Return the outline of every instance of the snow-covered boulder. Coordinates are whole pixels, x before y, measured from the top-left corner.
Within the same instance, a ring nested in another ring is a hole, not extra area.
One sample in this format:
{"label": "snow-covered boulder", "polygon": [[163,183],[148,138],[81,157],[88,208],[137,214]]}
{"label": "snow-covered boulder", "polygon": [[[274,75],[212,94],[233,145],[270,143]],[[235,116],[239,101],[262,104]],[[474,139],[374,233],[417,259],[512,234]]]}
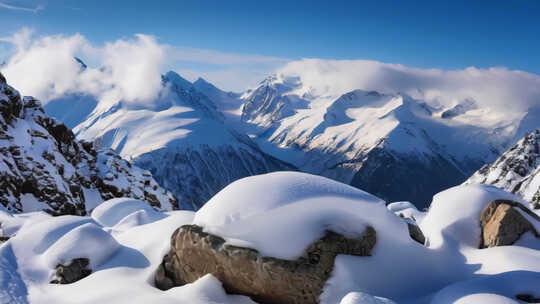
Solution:
{"label": "snow-covered boulder", "polygon": [[60,264],[68,264],[72,261],[79,258],[87,258],[90,262],[89,269],[94,269],[103,263],[113,254],[118,250],[120,246],[114,238],[100,227],[93,223],[86,223],[68,232],[59,239],[43,253],[43,258],[46,264],[52,269],[56,268]]}
{"label": "snow-covered boulder", "polygon": [[477,248],[481,242],[481,231],[480,220],[482,211],[492,202],[496,200],[509,200],[518,202],[525,204],[516,196],[492,186],[484,185],[465,185],[451,188],[436,194],[433,198],[429,211],[420,224],[420,228],[424,233],[432,246],[438,246],[448,242],[456,243],[464,246]]}
{"label": "snow-covered boulder", "polygon": [[142,200],[151,205],[167,210],[177,207],[177,202],[172,194],[159,186],[149,172],[132,165],[111,150],[99,150],[91,143],[76,140],[73,132],[64,125],[46,115],[39,101],[31,97],[23,97],[13,88],[0,80],[0,204],[13,212],[27,212],[44,210],[54,215],[69,214],[84,215],[105,200],[117,197],[130,197]]}
{"label": "snow-covered boulder", "polygon": [[388,299],[372,296],[368,294],[360,292],[351,292],[344,297],[339,304],[395,304],[395,302]]}
{"label": "snow-covered boulder", "polygon": [[161,219],[166,216],[162,213],[161,213],[142,201],[128,198],[115,198],[107,201],[101,204],[92,211],[91,216],[95,221],[106,227],[121,226],[135,226],[150,223]]}
{"label": "snow-covered boulder", "polygon": [[316,303],[323,291],[326,281],[331,276],[336,255],[369,256],[377,241],[377,233],[368,219],[368,215],[382,214],[381,220],[385,222],[385,217],[395,220],[388,226],[396,225],[403,229],[407,228],[399,218],[387,210],[383,201],[365,192],[323,177],[294,172],[278,172],[241,179],[225,188],[197,212],[193,225],[180,227],[171,238],[171,249],[157,272],[156,283],[158,287],[167,288],[193,282],[206,274],[211,273],[222,282],[226,291],[248,295],[260,303]]}
{"label": "snow-covered boulder", "polygon": [[227,291],[231,293],[247,295],[260,303],[303,304],[317,303],[326,281],[332,272],[335,257],[339,254],[362,256],[369,256],[376,242],[376,233],[373,228],[367,227],[362,235],[350,239],[336,233],[329,231],[320,239],[311,244],[300,257],[294,260],[279,259],[262,255],[257,251],[250,248],[227,245],[223,238],[203,232],[201,227],[193,225],[180,227],[173,235],[171,249],[156,273],[156,286],[162,289],[166,289],[194,282],[205,275],[210,273],[220,280]]}

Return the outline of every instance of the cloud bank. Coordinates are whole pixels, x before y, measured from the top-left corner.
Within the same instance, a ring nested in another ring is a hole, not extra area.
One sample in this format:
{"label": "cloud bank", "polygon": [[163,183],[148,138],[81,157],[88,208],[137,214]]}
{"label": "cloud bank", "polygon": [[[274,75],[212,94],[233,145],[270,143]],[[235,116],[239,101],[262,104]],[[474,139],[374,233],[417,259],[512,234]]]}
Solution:
{"label": "cloud bank", "polygon": [[[100,99],[123,100],[127,102],[144,102],[155,98],[161,88],[161,70],[166,59],[164,48],[157,43],[154,37],[145,35],[137,35],[132,39],[123,39],[108,43],[101,47],[96,47],[91,44],[81,35],[63,36],[64,35],[48,36],[33,39],[31,30],[25,29],[9,37],[0,39],[2,41],[12,43],[15,47],[15,52],[9,59],[6,65],[2,67],[2,71],[13,86],[21,90],[23,94],[35,96],[45,102],[52,99],[71,93],[84,93],[93,95]],[[79,57],[92,62],[96,62],[97,66],[84,69],[73,57]]]}
{"label": "cloud bank", "polygon": [[459,70],[421,69],[408,67],[398,64],[391,64],[365,60],[334,60],[305,59],[291,62],[278,70],[277,74],[296,77],[300,77],[304,88],[310,88],[315,95],[323,96],[327,95],[337,96],[356,89],[373,90],[388,93],[395,93],[402,92],[414,97],[437,103],[449,105],[463,100],[472,98],[482,106],[496,108],[508,111],[523,111],[532,106],[540,106],[540,76],[522,71],[512,70],[502,67],[496,67],[485,69],[471,67]]}
{"label": "cloud bank", "polygon": [[[153,36],[138,34],[129,39],[121,39],[98,46],[94,45],[81,35],[77,34],[71,36],[59,35],[36,37],[31,29],[24,28],[8,37],[0,37],[0,41],[11,46],[11,54],[5,66],[0,67],[12,85],[20,89],[23,94],[35,96],[45,102],[69,93],[85,93],[93,95],[99,99],[113,101],[122,100],[129,103],[144,103],[156,97],[161,89],[161,75],[168,70],[175,70],[190,80],[202,77],[227,90],[239,91],[257,83],[268,74],[290,60],[282,58],[249,54],[239,54],[177,46],[160,43]],[[89,67],[81,71],[81,66],[73,57],[81,58]]]}
{"label": "cloud bank", "polygon": [[[304,88],[308,88],[316,96],[337,96],[356,89],[373,90],[389,93],[402,92],[429,102],[450,105],[465,99],[474,99],[479,105],[510,111],[523,111],[531,107],[540,105],[540,76],[522,71],[509,70],[503,67],[481,69],[473,67],[457,70],[423,69],[366,60],[337,60],[305,59],[294,61],[284,58],[247,54],[238,54],[162,44],[153,36],[138,34],[131,38],[120,39],[96,47],[80,34],[69,36],[59,35],[36,37],[30,29],[23,29],[10,37],[0,37],[0,41],[12,46],[12,54],[5,65],[0,67],[10,83],[24,94],[36,96],[44,102],[71,93],[91,94],[100,100],[114,102],[121,100],[128,103],[143,104],[157,97],[161,89],[161,75],[168,70],[175,70],[188,79],[193,80],[201,76],[223,89],[239,91],[255,85],[271,73],[300,77]],[[84,70],[74,57],[82,58],[89,66]]]}

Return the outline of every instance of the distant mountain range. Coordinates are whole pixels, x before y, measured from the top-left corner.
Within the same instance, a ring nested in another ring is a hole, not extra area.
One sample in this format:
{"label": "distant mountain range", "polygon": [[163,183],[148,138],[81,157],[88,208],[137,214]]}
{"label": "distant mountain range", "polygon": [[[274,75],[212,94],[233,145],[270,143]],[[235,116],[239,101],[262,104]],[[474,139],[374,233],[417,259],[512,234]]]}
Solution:
{"label": "distant mountain range", "polygon": [[432,195],[444,189],[461,183],[482,166],[493,161],[527,132],[540,126],[540,111],[533,110],[513,116],[507,116],[492,109],[481,107],[472,99],[461,100],[450,106],[436,106],[400,93],[387,93],[365,90],[356,90],[335,95],[320,94],[321,90],[303,85],[301,78],[287,75],[271,75],[256,87],[242,93],[224,92],[202,78],[192,83],[172,71],[162,76],[162,88],[156,100],[136,105],[123,102],[105,103],[85,94],[73,94],[52,100],[45,105],[46,112],[71,126],[78,138],[110,148],[137,165],[150,171],[162,186],[172,191],[179,200],[181,208],[198,209],[211,197],[229,183],[246,176],[281,170],[297,170],[325,176],[360,188],[389,201],[410,201],[422,209],[430,204]]}

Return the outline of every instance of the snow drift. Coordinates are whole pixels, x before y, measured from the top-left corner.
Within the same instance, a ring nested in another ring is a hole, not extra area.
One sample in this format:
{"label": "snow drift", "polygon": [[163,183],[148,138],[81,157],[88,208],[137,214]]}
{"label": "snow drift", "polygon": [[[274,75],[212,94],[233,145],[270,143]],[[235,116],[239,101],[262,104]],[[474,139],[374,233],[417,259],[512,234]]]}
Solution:
{"label": "snow drift", "polygon": [[[173,211],[140,223],[118,230],[107,226],[116,225],[138,212],[149,212],[143,203],[131,200],[114,200],[101,205],[91,217],[60,216],[52,217],[41,213],[2,215],[2,222],[11,228],[11,238],[0,247],[0,285],[7,286],[0,291],[1,301],[73,303],[117,302],[122,303],[253,303],[248,297],[226,294],[217,280],[209,274],[192,284],[161,291],[152,286],[154,272],[168,249],[171,235],[180,226],[195,223],[235,244],[259,250],[264,254],[289,258],[296,256],[310,240],[316,239],[325,228],[353,235],[369,225],[377,230],[377,241],[371,256],[363,257],[341,255],[336,258],[333,272],[320,298],[321,303],[454,303],[515,303],[517,294],[539,297],[537,286],[540,281],[540,251],[523,245],[518,245],[478,249],[479,233],[478,229],[479,212],[493,199],[510,199],[521,202],[516,196],[493,187],[480,185],[458,186],[437,194],[431,207],[418,223],[427,239],[425,247],[409,238],[406,222],[393,211],[412,209],[403,202],[387,209],[383,201],[363,191],[320,177],[299,173],[282,172],[239,180],[223,190],[198,212]],[[86,229],[92,236],[88,242],[98,242],[111,255],[103,255],[97,250],[88,250],[86,256],[97,262],[91,275],[75,283],[64,285],[51,285],[47,282],[53,271],[41,254],[45,252],[55,252],[54,257],[72,257],[75,250],[67,245]]]}

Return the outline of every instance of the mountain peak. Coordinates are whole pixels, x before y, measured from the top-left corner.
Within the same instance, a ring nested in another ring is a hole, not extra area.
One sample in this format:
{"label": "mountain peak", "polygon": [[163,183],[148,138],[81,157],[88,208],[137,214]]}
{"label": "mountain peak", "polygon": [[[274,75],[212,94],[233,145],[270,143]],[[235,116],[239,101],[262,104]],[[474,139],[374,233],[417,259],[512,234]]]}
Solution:
{"label": "mountain peak", "polygon": [[200,90],[203,89],[218,89],[214,85],[201,77],[199,77],[193,84],[194,87]]}
{"label": "mountain peak", "polygon": [[5,84],[6,82],[6,78],[2,75],[4,74],[0,73],[0,82],[1,84]]}
{"label": "mountain peak", "polygon": [[179,87],[184,89],[188,89],[192,87],[193,85],[192,83],[182,77],[177,73],[173,71],[169,71],[163,76],[162,77],[164,83],[170,82],[171,83]]}

